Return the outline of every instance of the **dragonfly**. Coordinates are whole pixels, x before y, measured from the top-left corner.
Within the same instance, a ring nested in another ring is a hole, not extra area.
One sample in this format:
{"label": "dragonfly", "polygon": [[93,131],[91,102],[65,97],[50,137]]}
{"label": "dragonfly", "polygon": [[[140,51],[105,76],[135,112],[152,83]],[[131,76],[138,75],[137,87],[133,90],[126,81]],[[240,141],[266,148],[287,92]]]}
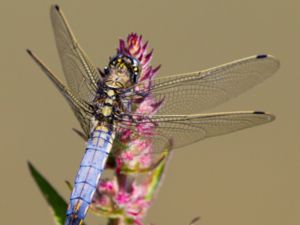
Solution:
{"label": "dragonfly", "polygon": [[[77,41],[62,11],[58,5],[51,6],[50,14],[58,51],[67,85],[62,82],[31,50],[26,50],[32,58],[64,97],[74,113],[82,128],[84,137],[87,141],[85,152],[75,179],[74,185],[66,215],[65,225],[77,225],[83,222],[110,153],[113,145],[117,138],[119,127],[130,127],[134,130],[136,125],[149,123],[154,126],[155,132],[150,137],[154,144],[155,152],[161,152],[168,140],[172,140],[172,148],[180,148],[207,138],[221,135],[263,124],[273,121],[276,116],[260,111],[250,111],[211,113],[199,113],[219,104],[223,103],[260,83],[277,71],[279,67],[279,61],[271,55],[261,54],[238,60],[219,66],[210,69],[177,75],[163,76],[154,79],[151,88],[144,92],[137,91],[136,87],[143,84],[139,79],[141,68],[139,60],[126,54],[118,54],[111,58],[104,72],[95,67]],[[137,115],[131,105],[132,99],[144,98],[150,93],[158,101],[163,100],[163,104],[159,112],[151,117],[145,115]]]}

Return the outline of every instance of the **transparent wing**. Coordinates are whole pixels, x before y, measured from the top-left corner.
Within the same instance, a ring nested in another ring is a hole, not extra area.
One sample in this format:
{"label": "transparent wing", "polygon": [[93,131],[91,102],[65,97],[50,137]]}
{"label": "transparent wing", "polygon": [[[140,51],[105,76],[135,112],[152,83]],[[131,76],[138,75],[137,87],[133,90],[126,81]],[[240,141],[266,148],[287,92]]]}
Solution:
{"label": "transparent wing", "polygon": [[186,115],[158,115],[148,120],[137,122],[137,125],[141,125],[150,126],[154,124],[155,128],[154,135],[142,137],[152,139],[154,146],[154,152],[156,153],[162,151],[171,140],[172,148],[179,148],[197,142],[206,138],[222,135],[241,130],[273,121],[275,117],[273,115],[262,112],[250,111],[238,112],[216,113],[206,114]]}
{"label": "transparent wing", "polygon": [[[158,113],[159,114],[174,115],[196,114],[204,110],[211,108],[228,100],[253,87],[272,75],[279,67],[279,61],[270,55],[257,55],[228,63],[217,67],[202,71],[158,78],[154,80],[150,91],[158,102],[164,98],[164,104]],[[139,89],[143,90],[143,82],[141,82],[141,86]]]}
{"label": "transparent wing", "polygon": [[88,58],[78,43],[71,30],[66,20],[64,15],[59,6],[56,5],[51,7],[51,19],[55,36],[57,48],[59,53],[64,73],[68,86],[73,93],[77,99],[80,99],[87,102],[91,102],[94,98],[97,90],[97,83],[101,77],[97,69],[93,65]]}
{"label": "transparent wing", "polygon": [[33,54],[31,50],[27,50],[28,53],[31,57],[38,65],[47,76],[53,83],[59,91],[65,98],[79,121],[81,126],[85,133],[86,137],[88,137],[92,126],[92,111],[89,106],[89,105],[76,98],[72,92],[47,68],[38,57]]}
{"label": "transparent wing", "polygon": [[[267,114],[263,112],[230,112],[228,113],[202,114],[198,115],[178,116],[160,116],[157,118],[153,117],[152,121],[159,124],[157,125],[156,132],[160,137],[159,139],[165,138],[166,139],[172,139],[173,148],[177,148],[181,147],[197,142],[206,138],[222,135],[241,130],[273,121],[275,117],[273,115]],[[157,143],[155,147],[158,150],[162,148],[159,140]]]}

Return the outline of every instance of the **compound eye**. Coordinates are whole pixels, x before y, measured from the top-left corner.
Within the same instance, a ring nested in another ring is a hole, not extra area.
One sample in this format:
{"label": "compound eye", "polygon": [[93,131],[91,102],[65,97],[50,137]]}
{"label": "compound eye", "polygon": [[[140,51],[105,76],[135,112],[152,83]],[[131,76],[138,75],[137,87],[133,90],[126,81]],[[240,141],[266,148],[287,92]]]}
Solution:
{"label": "compound eye", "polygon": [[139,63],[137,59],[133,58],[133,66],[137,67]]}
{"label": "compound eye", "polygon": [[108,67],[105,67],[104,70],[104,74],[107,75],[108,75],[110,71]]}
{"label": "compound eye", "polygon": [[111,66],[115,66],[116,65],[116,61],[114,60],[112,60],[110,64]]}

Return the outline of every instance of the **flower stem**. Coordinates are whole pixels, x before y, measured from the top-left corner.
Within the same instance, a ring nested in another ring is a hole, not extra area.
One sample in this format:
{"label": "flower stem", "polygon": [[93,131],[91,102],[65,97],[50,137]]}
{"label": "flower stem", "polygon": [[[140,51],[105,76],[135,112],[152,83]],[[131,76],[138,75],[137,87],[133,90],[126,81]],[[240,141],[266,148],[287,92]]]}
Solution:
{"label": "flower stem", "polygon": [[121,220],[118,218],[111,218],[109,219],[108,220],[108,224],[106,225],[121,225]]}

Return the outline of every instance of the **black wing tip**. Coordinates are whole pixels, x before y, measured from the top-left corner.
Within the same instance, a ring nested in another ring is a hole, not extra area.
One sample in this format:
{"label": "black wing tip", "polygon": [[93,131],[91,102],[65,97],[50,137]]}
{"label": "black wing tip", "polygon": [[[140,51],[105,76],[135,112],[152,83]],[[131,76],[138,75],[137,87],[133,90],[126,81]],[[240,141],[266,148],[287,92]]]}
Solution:
{"label": "black wing tip", "polygon": [[269,56],[266,54],[260,54],[256,56],[257,59],[261,59],[266,58]]}
{"label": "black wing tip", "polygon": [[34,54],[30,49],[26,49],[26,53],[27,52],[29,56],[35,60],[36,60],[36,56]]}
{"label": "black wing tip", "polygon": [[26,49],[26,51],[29,55],[33,55],[32,51],[30,49]]}
{"label": "black wing tip", "polygon": [[258,115],[262,115],[262,116],[267,118],[269,122],[271,122],[275,120],[276,118],[276,116],[272,114],[266,112],[260,111],[254,111],[253,114]]}
{"label": "black wing tip", "polygon": [[265,112],[261,111],[254,111],[253,114],[267,114]]}
{"label": "black wing tip", "polygon": [[56,5],[53,5],[53,8],[58,11],[60,11],[60,8],[58,4],[54,4]]}

